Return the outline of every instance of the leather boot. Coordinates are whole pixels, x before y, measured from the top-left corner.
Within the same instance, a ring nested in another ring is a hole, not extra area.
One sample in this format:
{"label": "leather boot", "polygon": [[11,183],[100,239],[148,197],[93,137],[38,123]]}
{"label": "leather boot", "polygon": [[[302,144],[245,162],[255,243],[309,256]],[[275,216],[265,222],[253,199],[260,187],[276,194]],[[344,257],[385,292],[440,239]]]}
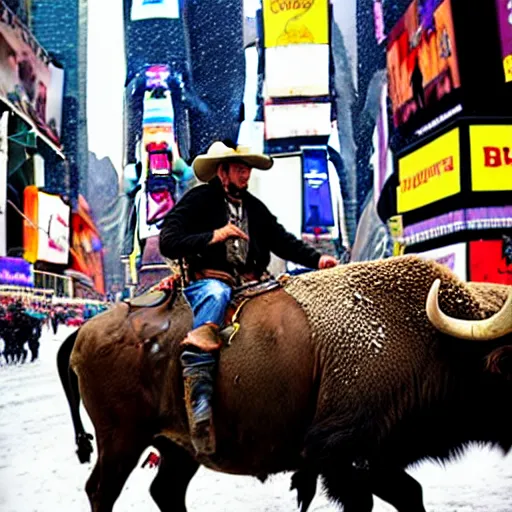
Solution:
{"label": "leather boot", "polygon": [[215,452],[215,438],[212,414],[213,377],[216,366],[216,356],[212,353],[220,347],[220,341],[218,337],[218,327],[213,324],[206,324],[192,331],[182,343],[186,347],[180,358],[183,368],[186,407],[192,444],[198,454],[210,455]]}

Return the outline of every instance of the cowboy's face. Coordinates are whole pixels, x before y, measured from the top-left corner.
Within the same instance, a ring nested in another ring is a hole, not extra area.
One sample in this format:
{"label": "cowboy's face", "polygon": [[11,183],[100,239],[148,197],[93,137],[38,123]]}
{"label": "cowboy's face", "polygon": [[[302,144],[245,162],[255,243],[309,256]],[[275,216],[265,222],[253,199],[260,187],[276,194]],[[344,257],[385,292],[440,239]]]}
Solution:
{"label": "cowboy's face", "polygon": [[221,167],[219,171],[219,176],[223,184],[226,189],[231,185],[233,185],[237,188],[241,190],[247,189],[252,169],[244,163],[238,162],[234,162],[229,164],[227,171]]}

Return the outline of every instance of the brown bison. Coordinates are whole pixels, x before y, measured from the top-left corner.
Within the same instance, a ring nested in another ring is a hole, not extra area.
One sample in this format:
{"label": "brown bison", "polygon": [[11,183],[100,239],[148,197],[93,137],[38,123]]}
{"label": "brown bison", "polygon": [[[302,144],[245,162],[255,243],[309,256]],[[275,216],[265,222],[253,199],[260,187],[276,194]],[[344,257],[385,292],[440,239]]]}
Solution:
{"label": "brown bison", "polygon": [[347,512],[372,511],[374,494],[403,512],[425,512],[420,484],[404,471],[409,464],[428,458],[447,459],[472,442],[490,443],[508,451],[512,441],[512,421],[507,407],[512,397],[510,357],[512,342],[512,295],[505,286],[460,282],[449,270],[435,263],[408,256],[373,262],[357,263],[293,277],[281,288],[253,298],[241,310],[240,329],[221,350],[215,388],[214,409],[217,451],[209,457],[197,457],[190,443],[184,399],[179,344],[193,324],[191,310],[177,286],[162,305],[149,310],[124,303],[87,322],[61,349],[58,362],[72,408],[81,460],[89,458],[89,440],[80,423],[76,398],[62,371],[70,360],[72,385],[78,376],[80,395],[95,427],[98,452],[97,463],[85,487],[94,512],[110,512],[124,484],[146,447],[155,445],[162,455],[158,473],[149,491],[161,511],[184,512],[186,488],[200,464],[221,472],[266,478],[271,473],[295,471],[292,481],[304,512],[315,494],[317,478],[321,477],[329,496]]}

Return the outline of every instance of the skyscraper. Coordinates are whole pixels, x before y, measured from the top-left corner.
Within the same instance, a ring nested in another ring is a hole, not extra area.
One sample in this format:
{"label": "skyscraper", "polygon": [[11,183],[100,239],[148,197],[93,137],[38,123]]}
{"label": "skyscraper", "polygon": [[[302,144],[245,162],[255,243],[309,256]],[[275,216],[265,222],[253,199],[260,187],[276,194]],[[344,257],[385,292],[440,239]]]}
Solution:
{"label": "skyscraper", "polygon": [[[63,104],[62,131],[62,142],[68,163],[67,168],[57,167],[49,178],[49,185],[55,192],[69,194],[72,200],[76,200],[79,193],[86,194],[88,162],[87,121],[86,112],[87,68],[87,0],[30,0],[30,18],[32,31],[41,44],[64,66],[66,74]],[[69,174],[70,190],[62,190],[65,174]]]}

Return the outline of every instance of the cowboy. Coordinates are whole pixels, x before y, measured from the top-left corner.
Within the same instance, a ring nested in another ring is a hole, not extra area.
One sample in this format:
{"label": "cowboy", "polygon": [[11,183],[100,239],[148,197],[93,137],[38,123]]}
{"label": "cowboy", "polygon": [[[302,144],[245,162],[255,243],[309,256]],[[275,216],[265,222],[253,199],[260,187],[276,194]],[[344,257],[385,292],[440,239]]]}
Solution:
{"label": "cowboy", "polygon": [[181,356],[190,433],[197,453],[210,454],[216,451],[212,420],[211,400],[213,389],[213,373],[216,366],[216,355],[220,346],[219,329],[232,294],[232,289],[250,281],[260,280],[266,272],[271,252],[281,258],[310,268],[321,269],[336,266],[338,262],[334,257],[321,254],[285,230],[264,204],[247,190],[252,168],[267,170],[273,166],[273,159],[267,155],[253,153],[247,148],[239,146],[230,141],[212,143],[206,154],[196,157],[192,165],[197,178],[205,183],[189,190],[165,218],[160,234],[160,251],[166,258],[186,260],[190,284],[183,291],[194,313],[193,329],[182,343],[184,350]]}

